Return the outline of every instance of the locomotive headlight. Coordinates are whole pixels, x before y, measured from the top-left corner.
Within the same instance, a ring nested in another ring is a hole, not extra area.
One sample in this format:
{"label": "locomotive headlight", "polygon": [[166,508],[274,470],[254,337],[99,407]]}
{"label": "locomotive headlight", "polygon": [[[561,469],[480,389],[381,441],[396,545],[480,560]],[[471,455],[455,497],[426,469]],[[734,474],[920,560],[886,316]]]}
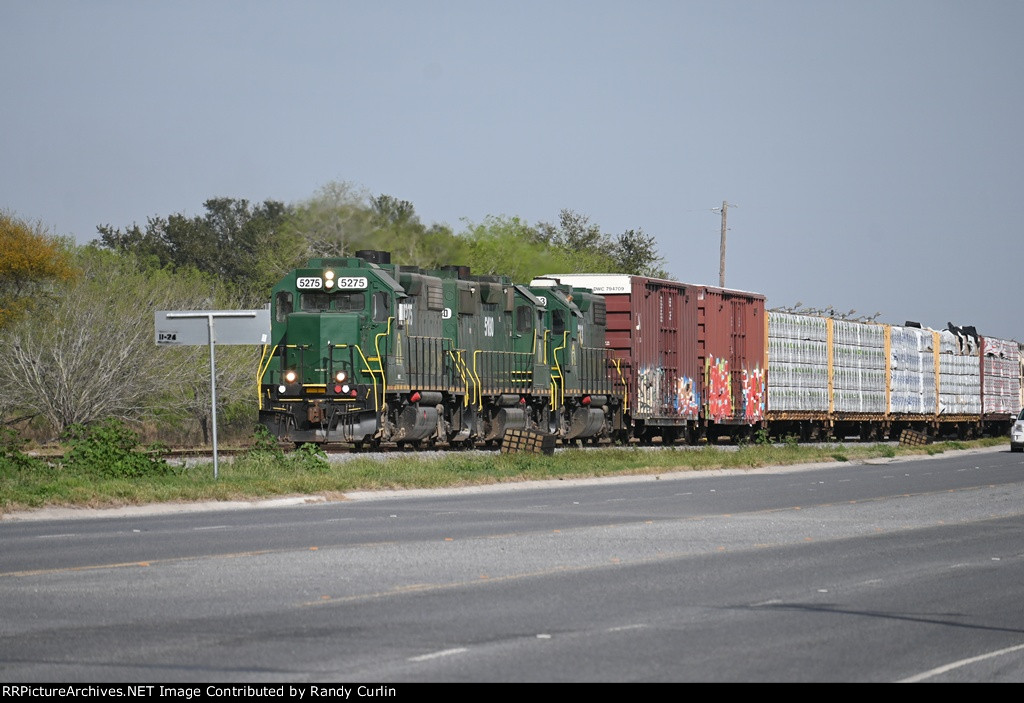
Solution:
{"label": "locomotive headlight", "polygon": [[351,390],[350,387],[346,384],[342,386],[342,393],[348,394]]}
{"label": "locomotive headlight", "polygon": [[335,277],[335,273],[333,271],[327,270],[329,271],[325,271],[324,276],[328,281],[332,281]]}
{"label": "locomotive headlight", "polygon": [[284,385],[280,385],[279,384],[278,389],[279,394],[283,394],[287,392],[287,387]]}
{"label": "locomotive headlight", "polygon": [[337,383],[341,383],[345,381],[348,375],[343,371],[338,371],[335,376]]}
{"label": "locomotive headlight", "polygon": [[297,375],[296,371],[292,370],[288,370],[284,375],[284,380],[288,383],[294,383],[297,379]]}
{"label": "locomotive headlight", "polygon": [[324,281],[324,288],[329,289],[333,288],[335,281],[331,279],[328,279]]}

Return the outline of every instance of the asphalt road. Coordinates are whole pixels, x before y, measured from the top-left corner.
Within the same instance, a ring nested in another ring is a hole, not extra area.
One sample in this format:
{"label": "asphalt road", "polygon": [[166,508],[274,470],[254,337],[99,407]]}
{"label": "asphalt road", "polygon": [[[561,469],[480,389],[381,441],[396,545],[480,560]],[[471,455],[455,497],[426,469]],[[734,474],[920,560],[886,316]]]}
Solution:
{"label": "asphalt road", "polygon": [[1024,459],[1004,450],[949,454],[928,460],[651,477],[462,490],[353,495],[350,501],[267,508],[150,514],[136,509],[103,519],[64,518],[0,521],[0,677],[5,681],[324,681],[347,682],[462,681],[1022,681],[1024,672]]}

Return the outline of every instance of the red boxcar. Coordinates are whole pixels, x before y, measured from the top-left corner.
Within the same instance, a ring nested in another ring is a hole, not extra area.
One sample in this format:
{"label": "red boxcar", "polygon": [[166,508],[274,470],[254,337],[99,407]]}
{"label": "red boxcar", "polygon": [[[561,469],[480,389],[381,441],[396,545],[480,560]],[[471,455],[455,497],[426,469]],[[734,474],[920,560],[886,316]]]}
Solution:
{"label": "red boxcar", "polygon": [[765,299],[763,295],[741,291],[710,287],[705,287],[698,303],[698,352],[705,375],[706,416],[709,423],[755,425],[764,419],[767,392],[766,388]]}
{"label": "red boxcar", "polygon": [[685,428],[693,439],[701,428],[709,428],[712,436],[721,425],[753,425],[763,420],[765,405],[764,296],[750,293],[623,274],[553,274],[546,276],[575,287],[588,288],[605,297],[607,308],[607,345],[621,361],[628,388],[628,413],[641,439],[659,435],[673,441]]}

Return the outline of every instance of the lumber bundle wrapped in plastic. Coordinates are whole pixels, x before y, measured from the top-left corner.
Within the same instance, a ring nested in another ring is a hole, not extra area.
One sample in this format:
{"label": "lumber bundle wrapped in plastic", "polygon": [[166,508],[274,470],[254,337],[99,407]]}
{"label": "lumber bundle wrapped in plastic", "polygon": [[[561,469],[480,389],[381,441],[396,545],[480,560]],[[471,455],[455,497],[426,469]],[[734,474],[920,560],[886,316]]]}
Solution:
{"label": "lumber bundle wrapped in plastic", "polygon": [[889,412],[897,414],[926,415],[934,415],[937,409],[936,398],[936,382],[933,349],[933,334],[931,330],[923,330],[919,328],[892,326],[891,331],[890,362],[891,372]]}
{"label": "lumber bundle wrapped in plastic", "polygon": [[840,320],[835,320],[833,324],[833,389],[834,411],[839,412],[866,413],[882,413],[886,412],[885,395],[886,375],[885,330],[884,325],[870,324]]}
{"label": "lumber bundle wrapped in plastic", "polygon": [[828,395],[828,371],[827,326],[825,318],[787,313],[771,312],[769,316],[769,353],[768,410],[777,412],[798,411],[827,412],[829,408]]}
{"label": "lumber bundle wrapped in plastic", "polygon": [[1021,410],[1020,359],[1020,349],[1017,342],[986,337],[982,339],[983,367],[984,414],[999,414],[1016,415]]}
{"label": "lumber bundle wrapped in plastic", "polygon": [[940,341],[940,351],[939,413],[944,414],[969,414],[976,415],[981,412],[981,378],[977,337],[958,334],[945,330],[938,333]]}

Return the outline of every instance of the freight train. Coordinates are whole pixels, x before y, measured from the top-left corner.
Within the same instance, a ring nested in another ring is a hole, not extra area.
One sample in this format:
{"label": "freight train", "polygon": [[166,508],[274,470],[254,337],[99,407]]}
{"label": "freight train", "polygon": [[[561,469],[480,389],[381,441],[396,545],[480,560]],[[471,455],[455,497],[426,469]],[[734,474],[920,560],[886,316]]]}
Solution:
{"label": "freight train", "polygon": [[1016,342],[983,337],[970,327],[929,330],[913,323],[898,326],[768,311],[762,294],[630,275],[555,274],[518,284],[503,276],[474,276],[463,266],[429,270],[392,264],[387,252],[360,251],[354,257],[315,259],[284,277],[272,290],[271,337],[260,364],[260,421],[275,437],[292,442],[419,445],[467,446],[499,443],[509,429],[526,429],[558,437],[564,443],[610,441],[672,444],[749,438],[761,429],[773,436],[886,438],[906,429],[964,437],[1006,432],[1021,409],[1021,348]]}

